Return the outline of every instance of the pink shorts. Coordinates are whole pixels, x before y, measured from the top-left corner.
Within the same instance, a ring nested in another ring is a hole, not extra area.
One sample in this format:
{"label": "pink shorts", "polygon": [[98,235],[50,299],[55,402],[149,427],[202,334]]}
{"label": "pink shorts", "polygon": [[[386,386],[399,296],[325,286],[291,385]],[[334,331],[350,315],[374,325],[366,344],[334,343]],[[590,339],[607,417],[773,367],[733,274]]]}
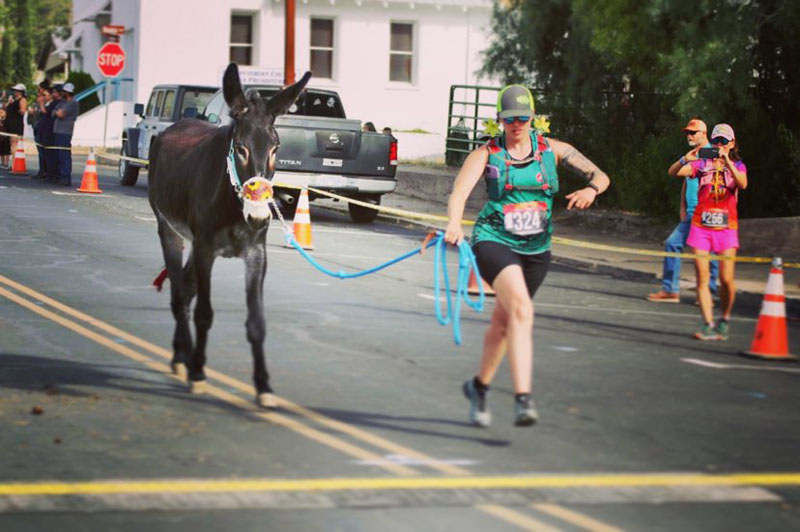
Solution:
{"label": "pink shorts", "polygon": [[691,246],[699,250],[707,251],[711,253],[718,254],[728,249],[739,249],[738,230],[734,229],[711,229],[692,225],[686,243]]}

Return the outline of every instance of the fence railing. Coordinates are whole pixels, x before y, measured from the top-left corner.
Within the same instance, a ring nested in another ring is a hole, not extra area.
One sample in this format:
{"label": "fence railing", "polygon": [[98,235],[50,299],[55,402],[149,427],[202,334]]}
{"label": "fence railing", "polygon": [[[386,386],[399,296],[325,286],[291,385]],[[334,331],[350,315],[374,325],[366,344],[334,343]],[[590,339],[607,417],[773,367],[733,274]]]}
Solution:
{"label": "fence railing", "polygon": [[461,164],[468,153],[481,144],[485,143],[488,139],[483,133],[485,126],[484,122],[495,118],[496,99],[501,87],[497,87],[473,85],[451,85],[448,106],[448,115],[445,162],[449,166],[457,166]]}
{"label": "fence railing", "polygon": [[120,79],[104,80],[88,88],[81,91],[75,95],[74,99],[79,101],[95,93],[98,93],[102,105],[106,103],[106,92],[105,87],[110,84],[113,89],[113,92],[110,101],[115,101],[119,100],[119,91],[121,83],[126,82],[134,82],[133,78],[118,78]]}

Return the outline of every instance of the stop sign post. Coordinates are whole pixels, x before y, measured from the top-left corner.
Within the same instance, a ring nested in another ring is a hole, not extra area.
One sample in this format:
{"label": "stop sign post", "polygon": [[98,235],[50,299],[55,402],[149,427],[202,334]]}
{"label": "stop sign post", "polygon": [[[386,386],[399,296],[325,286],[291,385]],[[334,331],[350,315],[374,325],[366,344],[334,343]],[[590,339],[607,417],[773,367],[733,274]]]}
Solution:
{"label": "stop sign post", "polygon": [[[107,42],[98,50],[97,64],[98,68],[103,75],[109,78],[113,78],[119,75],[125,67],[125,53],[122,47],[116,42]],[[103,140],[103,148],[105,148],[106,141],[108,110],[108,102],[107,97],[103,99],[106,106]],[[107,90],[108,85],[107,83],[103,91]]]}
{"label": "stop sign post", "polygon": [[122,47],[117,42],[107,42],[98,50],[97,65],[100,71],[105,77],[114,77],[118,76],[125,66],[125,53]]}

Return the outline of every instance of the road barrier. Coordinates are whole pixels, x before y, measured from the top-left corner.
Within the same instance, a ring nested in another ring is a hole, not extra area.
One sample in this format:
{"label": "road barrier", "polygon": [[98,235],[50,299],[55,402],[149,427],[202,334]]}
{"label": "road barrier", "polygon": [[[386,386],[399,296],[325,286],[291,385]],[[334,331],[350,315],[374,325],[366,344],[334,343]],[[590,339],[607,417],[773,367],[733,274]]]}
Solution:
{"label": "road barrier", "polygon": [[[308,191],[321,196],[374,209],[382,213],[395,216],[409,221],[426,222],[448,222],[449,218],[444,215],[438,215],[428,214],[377,205],[307,186]],[[700,256],[688,253],[677,253],[607,245],[553,236],[551,242],[562,245],[629,254],[664,258],[665,257],[688,259],[694,259]],[[741,263],[750,263],[771,264],[774,257],[751,257],[741,256],[731,257],[716,255],[701,256],[713,260],[733,261]],[[149,160],[104,152],[97,152],[96,157],[117,161],[126,160],[147,165]],[[277,182],[272,184],[277,187],[302,190],[303,187]],[[800,262],[783,262],[783,268],[800,269]],[[46,149],[71,149],[62,147],[50,146],[42,146]],[[463,220],[463,225],[475,225],[473,220]],[[19,136],[1,132],[0,135],[11,136]],[[425,224],[430,228],[435,228],[430,224]],[[43,145],[37,143],[37,147]]]}

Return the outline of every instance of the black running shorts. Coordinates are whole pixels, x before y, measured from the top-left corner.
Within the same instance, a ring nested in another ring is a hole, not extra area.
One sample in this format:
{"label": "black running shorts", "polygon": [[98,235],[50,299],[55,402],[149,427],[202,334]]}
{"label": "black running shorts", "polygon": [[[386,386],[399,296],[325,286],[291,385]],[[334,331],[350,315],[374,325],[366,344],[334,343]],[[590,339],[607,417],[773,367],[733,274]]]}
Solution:
{"label": "black running shorts", "polygon": [[533,297],[546,276],[551,259],[551,252],[549,251],[537,254],[527,255],[514,252],[506,245],[490,241],[481,241],[474,245],[473,249],[482,279],[491,285],[499,273],[509,265],[517,265],[521,268],[531,299]]}

